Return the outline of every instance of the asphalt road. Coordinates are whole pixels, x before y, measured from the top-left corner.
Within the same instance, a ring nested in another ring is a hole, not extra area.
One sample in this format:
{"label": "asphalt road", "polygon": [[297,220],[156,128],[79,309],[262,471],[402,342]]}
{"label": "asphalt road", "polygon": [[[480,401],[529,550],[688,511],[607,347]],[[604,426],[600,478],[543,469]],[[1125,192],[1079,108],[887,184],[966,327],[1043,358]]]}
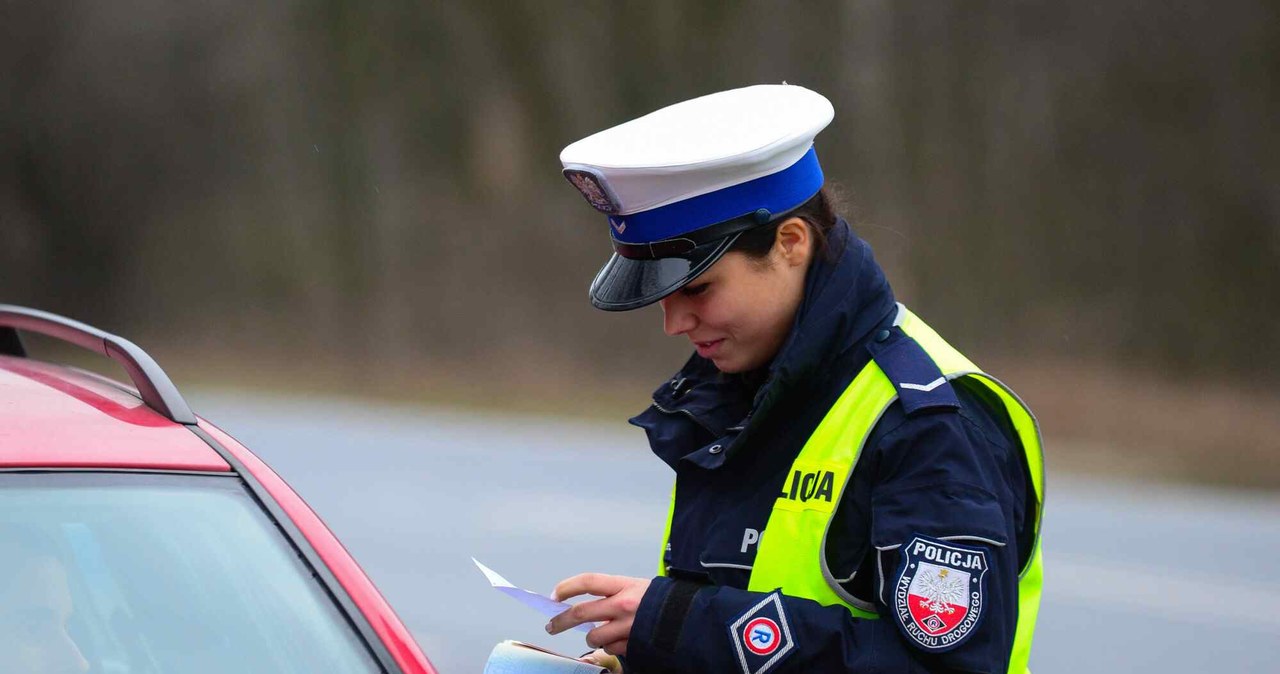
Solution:
{"label": "asphalt road", "polygon": [[[624,424],[589,424],[530,417],[508,418],[441,409],[391,408],[327,399],[294,400],[201,392],[189,396],[196,411],[234,435],[271,464],[329,524],[383,592],[443,674],[479,673],[493,644],[507,638],[526,640],[569,653],[585,651],[580,632],[548,638],[539,615],[490,589],[469,559],[474,556],[522,587],[548,592],[560,578],[586,570],[648,577],[654,570],[670,484],[669,470],[649,453],[641,432]],[[1045,535],[1047,584],[1031,663],[1036,674],[1079,672],[1280,672],[1280,496],[1088,481],[1052,473],[1052,445]]]}

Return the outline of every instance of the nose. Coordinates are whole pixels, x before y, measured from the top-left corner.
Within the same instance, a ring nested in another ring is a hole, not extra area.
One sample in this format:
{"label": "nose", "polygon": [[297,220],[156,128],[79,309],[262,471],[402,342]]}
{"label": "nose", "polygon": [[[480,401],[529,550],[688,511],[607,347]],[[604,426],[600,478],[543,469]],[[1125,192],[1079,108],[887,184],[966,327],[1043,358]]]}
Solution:
{"label": "nose", "polygon": [[695,327],[697,323],[696,317],[678,291],[664,298],[659,302],[664,314],[664,332],[669,336],[676,336],[687,333]]}

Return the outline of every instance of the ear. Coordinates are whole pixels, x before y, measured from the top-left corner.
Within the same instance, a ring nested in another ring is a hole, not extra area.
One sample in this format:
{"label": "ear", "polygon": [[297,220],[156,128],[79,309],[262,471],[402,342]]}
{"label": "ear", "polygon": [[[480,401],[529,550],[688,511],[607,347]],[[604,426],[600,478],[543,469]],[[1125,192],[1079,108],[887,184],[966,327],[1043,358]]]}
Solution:
{"label": "ear", "polygon": [[813,246],[813,237],[808,225],[803,219],[796,217],[791,217],[779,225],[776,231],[775,243],[772,252],[782,261],[791,266],[803,265],[809,262]]}

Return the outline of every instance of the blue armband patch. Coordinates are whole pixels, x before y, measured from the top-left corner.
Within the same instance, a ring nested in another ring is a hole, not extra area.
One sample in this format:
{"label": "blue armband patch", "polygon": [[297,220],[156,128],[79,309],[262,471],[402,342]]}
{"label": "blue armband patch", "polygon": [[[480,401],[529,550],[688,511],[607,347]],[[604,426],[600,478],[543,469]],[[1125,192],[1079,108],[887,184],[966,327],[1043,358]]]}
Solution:
{"label": "blue armband patch", "polygon": [[736,652],[743,674],[764,674],[794,652],[796,643],[788,624],[779,592],[775,591],[753,606],[729,625],[729,635]]}
{"label": "blue armband patch", "polygon": [[874,361],[887,376],[895,388],[905,412],[910,415],[921,410],[943,408],[960,409],[960,403],[950,383],[930,357],[916,341],[897,328],[880,332],[867,347]]}

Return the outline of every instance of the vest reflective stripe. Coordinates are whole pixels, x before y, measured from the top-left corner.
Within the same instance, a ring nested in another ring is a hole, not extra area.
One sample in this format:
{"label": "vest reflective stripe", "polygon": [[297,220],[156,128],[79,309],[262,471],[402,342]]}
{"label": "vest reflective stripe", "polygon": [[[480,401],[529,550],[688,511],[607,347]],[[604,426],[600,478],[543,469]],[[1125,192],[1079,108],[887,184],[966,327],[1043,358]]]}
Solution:
{"label": "vest reflective stripe", "polygon": [[781,497],[776,500],[765,530],[761,534],[748,587],[751,591],[769,592],[780,587],[784,594],[812,599],[824,605],[843,604],[857,617],[878,618],[874,605],[859,601],[834,582],[823,553],[828,526],[871,430],[896,396],[895,388],[874,361],[857,375],[831,408],[810,437],[793,463],[788,479],[794,479],[797,470],[802,474],[822,470],[831,470],[840,478],[834,498],[829,503],[824,499],[801,500]]}
{"label": "vest reflective stripe", "polygon": [[[807,441],[794,462],[783,489],[785,497],[777,498],[765,530],[761,534],[747,589],[766,593],[778,589],[787,595],[811,599],[825,605],[843,604],[855,617],[878,619],[873,605],[858,600],[843,589],[828,568],[824,554],[826,538],[834,510],[857,465],[858,457],[876,423],[897,397],[896,388],[873,360],[854,378]],[[1020,570],[1017,626],[1008,672],[1020,674],[1026,671],[1039,604],[1043,576],[1040,530],[1044,493],[1042,446],[1038,425],[1028,408],[1005,386],[976,367],[915,315],[904,309],[900,327],[919,344],[949,380],[966,375],[985,385],[1003,402],[1023,446],[1037,501],[1034,551],[1026,567]],[[830,498],[816,488],[818,476],[830,472],[837,476]],[[674,489],[663,544],[664,553],[670,534],[675,495]],[[811,475],[816,478],[800,482]]]}
{"label": "vest reflective stripe", "polygon": [[658,576],[663,577],[667,576],[666,555],[669,543],[676,502],[676,492],[677,484],[673,483],[665,528],[662,541],[662,548],[660,552],[658,569]]}

